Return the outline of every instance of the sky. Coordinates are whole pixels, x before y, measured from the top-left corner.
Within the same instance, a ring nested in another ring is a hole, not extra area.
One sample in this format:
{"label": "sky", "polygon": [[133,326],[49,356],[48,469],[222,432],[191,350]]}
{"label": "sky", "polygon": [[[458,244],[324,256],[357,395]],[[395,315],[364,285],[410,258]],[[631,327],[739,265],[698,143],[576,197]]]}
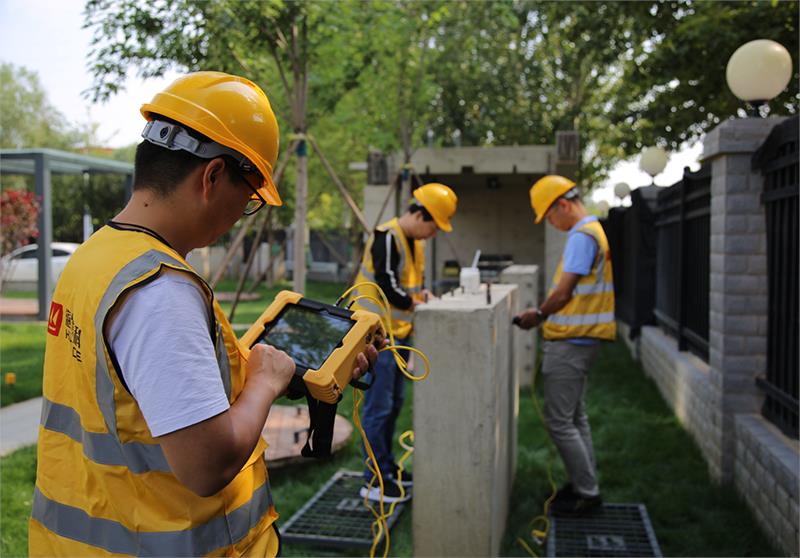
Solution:
{"label": "sky", "polygon": [[[51,103],[72,123],[85,124],[91,121],[99,123],[98,140],[110,147],[122,147],[138,141],[145,122],[139,113],[139,107],[172,81],[178,75],[173,73],[162,78],[145,80],[137,77],[135,71],[130,72],[123,92],[117,94],[104,103],[93,104],[82,94],[93,84],[86,62],[90,48],[91,32],[82,28],[84,0],[0,0],[0,61],[22,66],[37,73]],[[592,195],[594,201],[606,200],[612,207],[622,202],[614,196],[613,185],[625,181],[632,189],[651,184],[651,177],[639,169],[637,154],[629,160],[616,165],[603,185],[597,188]],[[695,171],[699,166],[697,160],[703,148],[699,143],[671,155],[665,171],[655,177],[655,183],[664,187],[680,180],[684,167],[689,166]]]}

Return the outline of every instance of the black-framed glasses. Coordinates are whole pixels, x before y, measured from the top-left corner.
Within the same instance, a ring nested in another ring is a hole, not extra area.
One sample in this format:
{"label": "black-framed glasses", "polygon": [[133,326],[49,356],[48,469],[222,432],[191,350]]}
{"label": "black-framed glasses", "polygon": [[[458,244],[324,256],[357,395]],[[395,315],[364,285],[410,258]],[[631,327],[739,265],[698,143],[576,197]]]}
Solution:
{"label": "black-framed glasses", "polygon": [[244,168],[240,167],[239,174],[242,179],[251,191],[251,196],[243,212],[244,215],[248,216],[254,214],[267,204],[264,199],[258,192],[258,188],[253,186],[247,176],[254,176],[258,182],[259,186],[263,181],[263,180],[260,174],[257,170],[247,170]]}

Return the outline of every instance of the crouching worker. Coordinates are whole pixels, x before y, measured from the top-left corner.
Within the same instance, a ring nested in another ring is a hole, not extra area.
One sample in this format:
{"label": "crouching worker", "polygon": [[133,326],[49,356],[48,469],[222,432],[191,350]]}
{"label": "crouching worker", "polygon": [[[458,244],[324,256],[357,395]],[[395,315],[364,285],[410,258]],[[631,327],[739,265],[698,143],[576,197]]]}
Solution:
{"label": "crouching worker", "polygon": [[[424,241],[435,236],[439,230],[447,232],[453,230],[450,220],[456,212],[457,197],[449,187],[438,183],[428,183],[413,191],[414,200],[403,215],[381,224],[368,239],[356,284],[367,281],[376,283],[384,292],[390,305],[392,321],[387,327],[391,326],[398,344],[409,345],[412,332],[414,309],[428,299],[429,293],[422,289],[424,273]],[[398,482],[398,467],[392,450],[395,437],[395,425],[403,405],[405,379],[391,351],[384,351],[379,354],[372,387],[364,392],[363,427],[374,454],[384,483],[384,503],[409,500],[411,494],[412,476],[409,471],[403,471],[401,481],[405,489],[402,497]],[[378,480],[368,487],[373,474],[367,467],[364,473],[365,483],[359,494],[375,502],[381,497]],[[383,314],[382,310],[368,298],[355,301],[354,307]],[[372,286],[360,286],[352,296],[368,295],[380,301],[380,296]],[[400,350],[401,355],[407,359],[410,351]],[[362,452],[365,460],[367,455],[362,443]]]}
{"label": "crouching worker", "polygon": [[[271,175],[278,154],[279,128],[268,99],[259,87],[246,79],[217,72],[198,72],[182,76],[140,109],[147,122],[136,156],[134,192],[127,206],[76,251],[56,286],[50,311],[44,365],[42,422],[39,433],[37,478],[29,527],[30,556],[144,555],[151,556],[274,556],[280,551],[275,508],[271,497],[261,433],[270,408],[286,388],[296,366],[287,354],[267,345],[257,344],[246,358],[211,289],[184,259],[190,250],[212,244],[244,214],[252,214],[267,204],[282,204]],[[378,356],[372,346],[360,357],[352,376],[359,377]]]}
{"label": "crouching worker", "polygon": [[595,358],[601,341],[615,340],[614,295],[610,250],[605,234],[597,218],[588,214],[580,199],[575,183],[561,176],[550,175],[538,180],[529,191],[537,224],[545,219],[555,228],[569,234],[546,301],[538,308],[529,310],[517,316],[521,327],[528,329],[540,326],[544,340],[541,372],[544,394],[544,416],[547,429],[563,460],[570,481],[558,491],[550,509],[555,513],[565,515],[581,515],[602,504],[598,483],[592,437],[584,401],[588,372]]}

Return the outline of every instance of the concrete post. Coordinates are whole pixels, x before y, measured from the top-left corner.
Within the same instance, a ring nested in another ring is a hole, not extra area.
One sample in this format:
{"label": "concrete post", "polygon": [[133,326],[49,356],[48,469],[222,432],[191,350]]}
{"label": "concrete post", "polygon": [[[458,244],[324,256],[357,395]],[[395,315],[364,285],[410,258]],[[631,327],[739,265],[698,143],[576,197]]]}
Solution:
{"label": "concrete post", "polygon": [[755,385],[755,377],[764,373],[766,368],[766,340],[768,307],[765,215],[760,199],[763,188],[763,177],[751,170],[751,158],[781,118],[749,118],[728,120],[710,132],[704,140],[703,160],[712,162],[711,202],[709,351],[710,379],[718,399],[712,420],[717,426],[719,444],[709,459],[712,475],[725,482],[732,479],[735,456],[734,421],[736,413],[758,413],[762,399]]}
{"label": "concrete post", "polygon": [[491,301],[487,303],[486,285],[479,295],[450,294],[418,308],[415,319],[415,344],[430,359],[431,371],[429,378],[414,388],[415,476],[413,508],[414,556],[498,556],[507,518],[513,478],[516,421],[514,400],[518,380],[512,362],[513,338],[511,334],[511,317],[516,304],[517,285],[491,285]]}
{"label": "concrete post", "polygon": [[[514,311],[515,314],[538,306],[540,281],[539,274],[539,267],[534,265],[512,265],[501,272],[500,282],[506,284],[514,284],[518,286],[517,307]],[[513,331],[514,356],[514,363],[521,387],[530,387],[536,366],[537,348],[537,335],[536,330],[525,331],[515,327]]]}

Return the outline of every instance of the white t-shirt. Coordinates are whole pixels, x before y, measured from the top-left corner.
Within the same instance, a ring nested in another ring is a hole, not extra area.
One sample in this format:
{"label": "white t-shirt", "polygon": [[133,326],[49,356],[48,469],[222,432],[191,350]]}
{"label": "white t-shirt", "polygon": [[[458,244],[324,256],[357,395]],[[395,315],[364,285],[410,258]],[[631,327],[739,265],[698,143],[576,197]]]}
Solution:
{"label": "white t-shirt", "polygon": [[155,281],[136,289],[121,303],[121,307],[112,318],[109,331],[109,342],[128,388],[138,404],[153,436],[160,436],[196,424],[226,411],[229,407],[210,335],[210,309],[201,287],[185,273],[165,270]]}

